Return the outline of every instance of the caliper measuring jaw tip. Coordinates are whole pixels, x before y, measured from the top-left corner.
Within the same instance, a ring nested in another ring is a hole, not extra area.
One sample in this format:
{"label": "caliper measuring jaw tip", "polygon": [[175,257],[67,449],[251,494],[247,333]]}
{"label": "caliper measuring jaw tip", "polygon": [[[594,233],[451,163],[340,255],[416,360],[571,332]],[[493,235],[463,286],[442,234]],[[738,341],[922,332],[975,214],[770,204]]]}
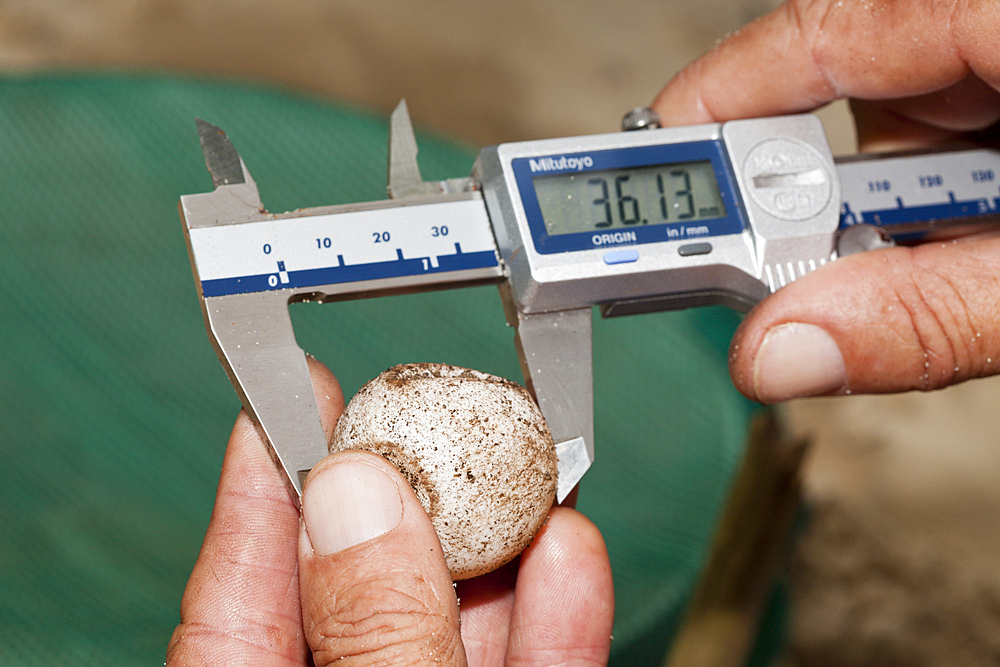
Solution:
{"label": "caliper measuring jaw tip", "polygon": [[448,193],[469,192],[477,189],[477,183],[471,178],[457,178],[438,181],[423,181],[417,160],[418,146],[405,99],[400,101],[390,117],[389,136],[389,148],[387,188],[388,197],[392,199],[439,195]]}
{"label": "caliper measuring jaw tip", "polygon": [[232,143],[220,128],[197,117],[196,123],[207,168],[211,175],[214,187],[252,182],[241,158]]}
{"label": "caliper measuring jaw tip", "polygon": [[[236,391],[288,481],[294,500],[299,501],[305,476],[328,452],[304,352],[296,343],[288,307],[294,301],[329,301],[507,282],[481,191],[472,177],[424,182],[416,162],[417,146],[405,103],[401,103],[391,118],[388,191],[393,199],[271,214],[263,206],[256,186],[237,150],[219,127],[198,119],[197,126],[206,163],[215,187],[213,192],[181,196],[180,211],[209,338]],[[562,501],[588,469],[593,457],[592,373],[590,369],[590,308],[576,312],[524,316],[514,322],[525,378],[554,434],[559,462],[558,500]],[[551,329],[562,326],[570,341]]]}

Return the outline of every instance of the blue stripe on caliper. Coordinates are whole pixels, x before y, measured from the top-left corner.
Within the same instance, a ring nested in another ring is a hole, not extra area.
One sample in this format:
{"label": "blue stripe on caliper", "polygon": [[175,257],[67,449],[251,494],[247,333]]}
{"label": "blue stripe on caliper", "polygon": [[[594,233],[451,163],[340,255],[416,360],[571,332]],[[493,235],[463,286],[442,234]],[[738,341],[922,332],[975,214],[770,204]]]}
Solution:
{"label": "blue stripe on caliper", "polygon": [[984,198],[956,201],[954,193],[949,192],[949,202],[940,204],[907,206],[897,197],[898,206],[894,208],[855,212],[851,210],[848,204],[844,202],[840,224],[841,228],[860,223],[882,226],[892,226],[905,224],[976,216],[992,211],[997,211],[996,206],[990,206],[989,200]]}
{"label": "blue stripe on caliper", "polygon": [[442,273],[473,269],[495,267],[499,264],[493,250],[461,254],[460,248],[459,254],[438,256],[438,267],[431,266],[429,258],[404,259],[355,265],[344,265],[288,272],[289,281],[283,284],[276,273],[252,275],[201,281],[203,296],[210,297],[320,286],[325,285],[368,281],[427,274]]}

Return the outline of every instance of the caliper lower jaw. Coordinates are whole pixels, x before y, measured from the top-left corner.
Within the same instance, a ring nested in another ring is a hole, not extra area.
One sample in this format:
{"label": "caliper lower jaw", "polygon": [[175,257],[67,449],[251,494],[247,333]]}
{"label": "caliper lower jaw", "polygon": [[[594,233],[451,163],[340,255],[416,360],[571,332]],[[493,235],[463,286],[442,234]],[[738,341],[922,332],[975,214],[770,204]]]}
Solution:
{"label": "caliper lower jaw", "polygon": [[257,426],[275,462],[284,473],[293,501],[298,504],[305,478],[315,464],[328,454],[328,447],[313,389],[306,355],[296,342],[288,307],[288,295],[282,291],[221,296],[202,299],[210,339],[246,410]]}
{"label": "caliper lower jaw", "polygon": [[499,287],[508,323],[515,328],[515,344],[526,386],[534,397],[550,429],[557,451],[559,476],[556,500],[561,503],[573,490],[594,461],[593,367],[592,362],[592,307],[537,313],[525,313],[516,308],[509,282],[505,281]]}
{"label": "caliper lower jaw", "polygon": [[[499,286],[508,322],[516,330],[515,343],[526,385],[538,404],[555,441],[558,459],[557,502],[563,502],[589,468],[594,459],[593,428],[593,395],[591,307],[530,315],[518,311],[513,298],[508,277]],[[418,148],[405,101],[401,101],[390,117],[388,195],[395,199],[475,190],[479,185],[471,178],[426,183],[422,178],[417,161]]]}

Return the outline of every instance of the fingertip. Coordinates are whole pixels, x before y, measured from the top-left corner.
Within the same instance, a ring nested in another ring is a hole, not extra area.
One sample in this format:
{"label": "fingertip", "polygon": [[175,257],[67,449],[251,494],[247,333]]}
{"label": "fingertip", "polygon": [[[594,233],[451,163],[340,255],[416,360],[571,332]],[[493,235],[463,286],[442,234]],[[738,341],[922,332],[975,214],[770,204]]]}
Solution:
{"label": "fingertip", "polygon": [[996,276],[1000,260],[1000,238],[982,237],[859,253],[838,259],[778,290],[750,312],[739,327],[730,348],[730,373],[736,387],[751,399],[766,403],[820,395],[890,393],[914,390],[929,391],[997,372],[993,360],[1000,358],[1000,334],[995,326]]}
{"label": "fingertip", "polygon": [[574,509],[556,507],[530,547],[521,555],[507,654],[508,662],[539,664],[554,655],[574,664],[604,664],[609,654],[614,612],[614,591],[610,563],[604,541],[595,525]]}
{"label": "fingertip", "polygon": [[788,12],[780,8],[728,34],[703,55],[685,66],[669,81],[653,102],[652,107],[660,116],[664,126],[692,125],[792,112],[821,105],[824,101],[815,99],[816,72],[805,69],[801,41],[788,21]]}
{"label": "fingertip", "polygon": [[838,271],[821,271],[806,276],[783,288],[760,303],[744,318],[733,337],[729,350],[729,368],[732,383],[747,398],[763,404],[771,404],[799,398],[833,394],[847,391],[849,380],[845,352],[838,340],[844,336],[843,329],[832,325],[845,313],[831,304],[847,304],[845,289],[837,287]]}
{"label": "fingertip", "polygon": [[606,553],[606,548],[603,537],[596,525],[587,517],[575,509],[563,506],[554,506],[550,511],[548,519],[526,552],[540,547],[573,545],[583,549],[598,551]]}
{"label": "fingertip", "polygon": [[767,331],[754,357],[750,376],[753,397],[761,403],[773,403],[796,398],[831,394],[844,387],[847,380],[846,368],[842,352],[833,337],[821,327],[813,324],[798,322],[787,322],[773,327]]}
{"label": "fingertip", "polygon": [[543,588],[551,586],[553,597],[558,598],[571,588],[583,586],[587,591],[588,604],[596,603],[602,608],[605,601],[613,605],[613,590],[611,570],[606,545],[598,527],[579,511],[565,507],[555,506],[552,510],[545,524],[531,544],[521,555],[521,570],[518,581],[520,590],[521,582],[531,581]]}
{"label": "fingertip", "polygon": [[[316,548],[311,537],[305,551],[300,550],[300,558],[321,555],[339,554],[355,546],[379,559],[390,559],[412,549],[422,554],[412,565],[436,570],[439,561],[450,583],[443,551],[433,525],[411,485],[395,466],[378,454],[360,450],[346,450],[331,453],[315,465],[303,484],[303,536],[308,538],[317,528],[309,528],[321,522],[327,524],[318,530],[344,531],[344,536],[325,543],[341,542],[339,548]],[[367,521],[373,522],[370,526],[359,525]],[[345,563],[355,557],[347,554]],[[366,537],[356,538],[366,532]]]}
{"label": "fingertip", "polygon": [[658,114],[663,127],[672,127],[710,123],[718,120],[706,106],[702,91],[706,81],[703,73],[708,55],[690,63],[674,75],[649,106]]}
{"label": "fingertip", "polygon": [[302,504],[302,515],[308,541],[312,549],[319,555],[332,554],[385,534],[397,526],[402,521],[403,509],[396,476],[375,461],[366,457],[335,457],[312,470],[303,489]]}

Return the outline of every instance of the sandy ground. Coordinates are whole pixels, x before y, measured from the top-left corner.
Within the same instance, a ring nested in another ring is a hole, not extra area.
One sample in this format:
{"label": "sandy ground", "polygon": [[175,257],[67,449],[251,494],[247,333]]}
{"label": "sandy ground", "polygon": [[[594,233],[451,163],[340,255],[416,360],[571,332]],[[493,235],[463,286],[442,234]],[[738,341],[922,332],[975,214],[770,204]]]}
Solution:
{"label": "sandy ground", "polygon": [[796,546],[791,569],[792,620],[790,666],[980,666],[1000,664],[1000,492],[997,482],[1000,475],[1000,417],[997,410],[1000,387],[996,378],[977,381],[932,394],[806,400],[792,405],[785,411],[795,429],[815,437],[805,470],[805,491],[812,516]]}
{"label": "sandy ground", "polygon": [[[269,80],[387,112],[404,96],[417,123],[477,144],[615,130],[624,110],[648,102],[671,74],[723,36],[773,5],[773,0],[638,0],[625,4],[588,0],[404,3],[369,0],[279,2],[272,0],[5,0],[0,3],[0,70],[137,67]],[[796,603],[788,665],[992,665],[1000,662],[1000,464],[999,381],[986,380],[930,395],[804,401],[786,407],[791,426],[815,439],[805,470],[805,490],[814,514],[794,554],[792,596]],[[855,140],[843,105],[822,112],[836,154],[852,153]]]}

